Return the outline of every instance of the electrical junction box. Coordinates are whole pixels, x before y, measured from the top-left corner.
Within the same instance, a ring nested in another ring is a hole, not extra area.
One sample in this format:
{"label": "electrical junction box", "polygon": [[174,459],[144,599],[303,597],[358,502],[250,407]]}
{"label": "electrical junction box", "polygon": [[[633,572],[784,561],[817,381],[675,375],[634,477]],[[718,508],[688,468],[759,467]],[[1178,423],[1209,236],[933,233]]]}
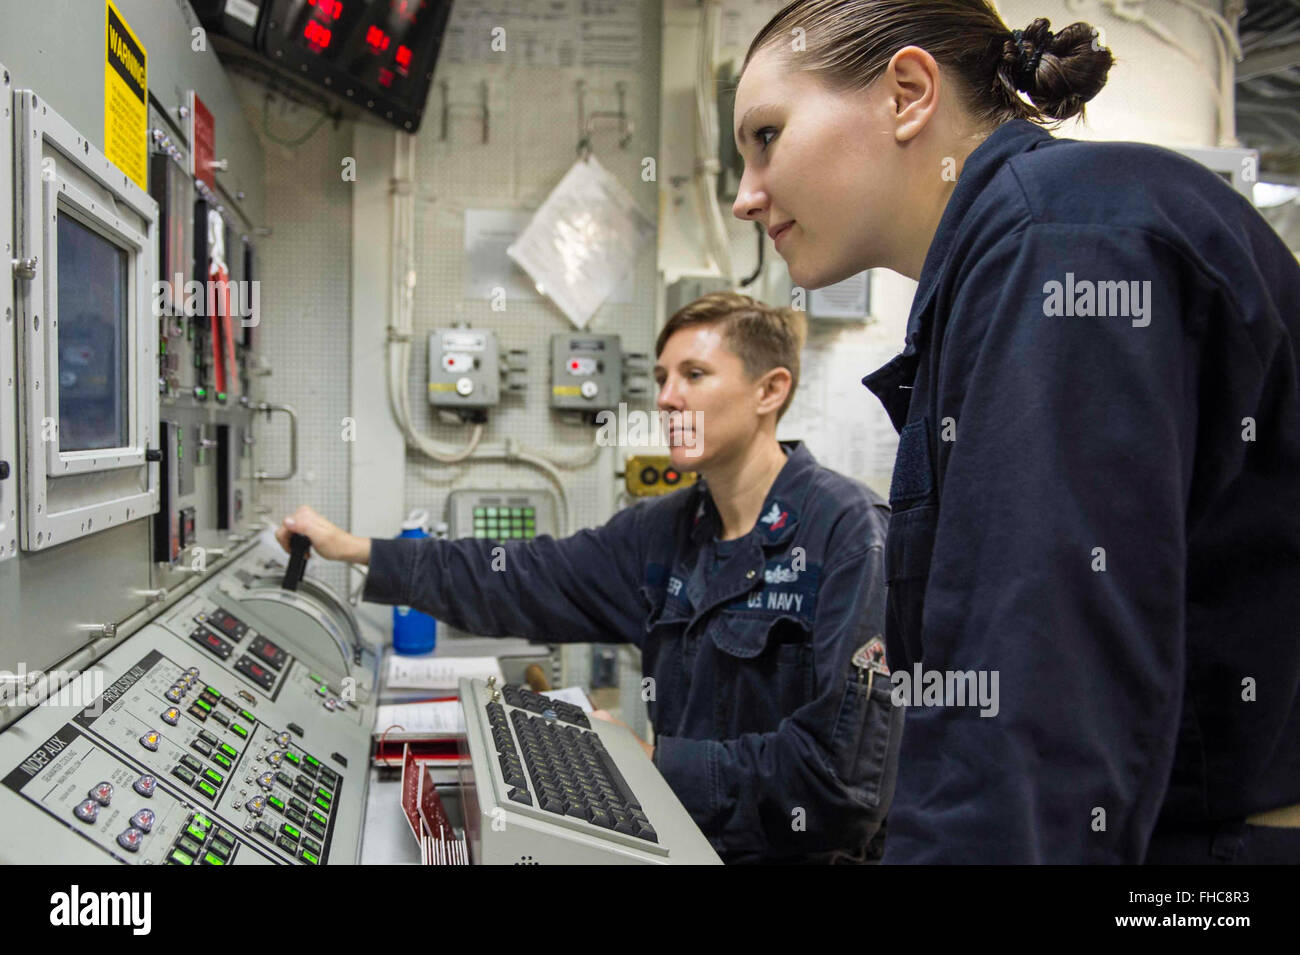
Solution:
{"label": "electrical junction box", "polygon": [[615,334],[561,333],[551,337],[551,406],[557,410],[589,412],[616,408],[623,397],[623,359],[619,336]]}
{"label": "electrical junction box", "polygon": [[465,327],[457,327],[432,331],[429,338],[428,398],[431,405],[445,409],[481,412],[498,404],[500,399],[501,373],[499,346],[494,332]]}

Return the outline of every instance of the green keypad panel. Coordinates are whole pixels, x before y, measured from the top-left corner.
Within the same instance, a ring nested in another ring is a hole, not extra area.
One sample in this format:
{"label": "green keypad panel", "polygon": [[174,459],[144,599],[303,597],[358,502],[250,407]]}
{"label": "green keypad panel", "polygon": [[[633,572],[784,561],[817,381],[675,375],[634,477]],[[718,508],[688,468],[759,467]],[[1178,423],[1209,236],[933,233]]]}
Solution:
{"label": "green keypad panel", "polygon": [[498,540],[531,539],[536,536],[536,510],[530,506],[520,507],[475,507],[473,511],[473,537]]}

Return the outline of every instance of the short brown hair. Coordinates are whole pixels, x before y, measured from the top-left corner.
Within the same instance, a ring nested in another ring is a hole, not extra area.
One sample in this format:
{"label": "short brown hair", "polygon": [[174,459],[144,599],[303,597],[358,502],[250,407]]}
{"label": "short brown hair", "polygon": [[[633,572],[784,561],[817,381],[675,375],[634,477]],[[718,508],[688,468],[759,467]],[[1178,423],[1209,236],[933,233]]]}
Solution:
{"label": "short brown hair", "polygon": [[793,398],[800,377],[800,354],[806,339],[806,320],[801,313],[789,308],[776,308],[737,292],[713,292],[705,295],[688,304],[672,315],[659,334],[656,343],[656,356],[661,354],[669,338],[680,329],[713,323],[719,326],[728,348],[741,359],[748,375],[755,379],[775,368],[784,367],[791,373],[791,386],[785,402],[776,414],[779,421]]}
{"label": "short brown hair", "polygon": [[[863,90],[883,72],[897,51],[912,44],[928,51],[941,66],[960,79],[967,107],[976,121],[992,127],[1018,118],[1046,124],[1084,114],[1084,105],[1099,92],[1114,61],[1091,25],[1076,21],[1053,34],[1048,19],[1038,17],[1022,30],[1011,31],[988,0],[796,0],[779,11],[754,38],[744,61],[746,66],[761,49],[775,48],[791,66],[811,72],[834,90]],[[793,30],[803,29],[801,51],[793,52],[789,41]],[[1026,92],[1029,102],[1018,95]]]}

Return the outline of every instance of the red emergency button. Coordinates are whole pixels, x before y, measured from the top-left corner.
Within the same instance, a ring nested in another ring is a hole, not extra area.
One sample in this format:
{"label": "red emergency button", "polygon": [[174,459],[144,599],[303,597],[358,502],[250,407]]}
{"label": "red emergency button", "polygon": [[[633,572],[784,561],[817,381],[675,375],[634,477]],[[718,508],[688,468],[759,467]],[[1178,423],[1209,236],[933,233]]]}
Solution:
{"label": "red emergency button", "polygon": [[150,832],[156,818],[156,815],[153,810],[145,808],[136,812],[131,818],[131,826],[139,830],[144,833]]}
{"label": "red emergency button", "polygon": [[129,851],[133,852],[137,852],[143,840],[144,833],[140,830],[136,828],[129,828],[120,834],[117,839],[118,844]]}
{"label": "red emergency button", "polygon": [[87,799],[74,808],[74,814],[81,820],[88,823],[92,823],[96,821],[99,809],[99,804],[93,799]]}
{"label": "red emergency button", "polygon": [[153,775],[145,774],[137,778],[133,784],[133,789],[139,794],[147,798],[152,797],[157,785],[157,780]]}
{"label": "red emergency button", "polygon": [[103,781],[90,790],[88,796],[104,807],[109,806],[114,790],[113,786],[108,781]]}

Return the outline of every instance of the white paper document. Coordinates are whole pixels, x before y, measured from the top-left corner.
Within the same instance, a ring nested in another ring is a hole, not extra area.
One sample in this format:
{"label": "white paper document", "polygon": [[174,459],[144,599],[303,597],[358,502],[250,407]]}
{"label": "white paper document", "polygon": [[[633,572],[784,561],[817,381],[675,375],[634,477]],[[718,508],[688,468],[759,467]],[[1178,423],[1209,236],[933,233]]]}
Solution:
{"label": "white paper document", "polygon": [[[387,730],[397,731],[398,726],[406,733],[461,734],[466,732],[463,709],[460,700],[405,703],[381,705],[377,708],[374,735],[381,736]],[[585,691],[581,687],[573,686],[542,693],[547,697],[576,705],[589,714],[593,709]]]}
{"label": "white paper document", "polygon": [[460,678],[480,679],[485,680],[491,676],[502,682],[502,675],[497,657],[442,657],[410,658],[395,654],[389,657],[386,685],[390,689],[420,689],[456,691]]}
{"label": "white paper document", "polygon": [[388,730],[416,733],[445,734],[462,734],[466,732],[463,710],[460,700],[382,705],[377,708],[374,735],[381,736]]}

